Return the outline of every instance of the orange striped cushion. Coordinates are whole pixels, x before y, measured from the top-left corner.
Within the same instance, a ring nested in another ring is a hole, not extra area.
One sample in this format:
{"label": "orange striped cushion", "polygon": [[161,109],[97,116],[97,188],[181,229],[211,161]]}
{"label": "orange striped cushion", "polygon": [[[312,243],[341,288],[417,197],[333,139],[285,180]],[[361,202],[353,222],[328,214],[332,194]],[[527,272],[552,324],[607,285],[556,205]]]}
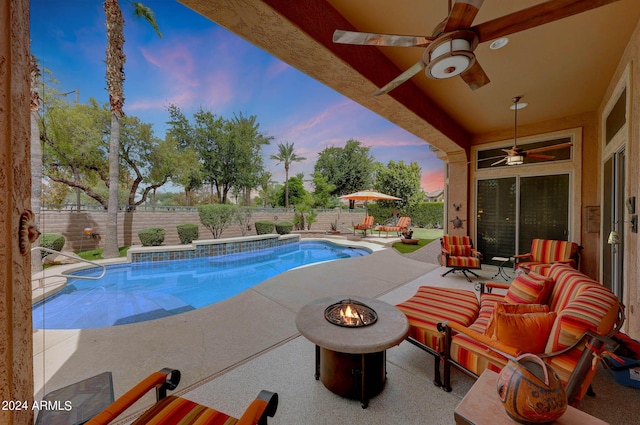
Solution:
{"label": "orange striped cushion", "polygon": [[556,261],[569,260],[572,254],[572,248],[574,244],[572,242],[555,240],[539,239],[533,239],[531,251],[533,261],[541,263],[552,263]]}
{"label": "orange striped cushion", "polygon": [[199,425],[231,425],[236,424],[238,420],[218,411],[198,404],[189,400],[173,396],[168,396],[157,403],[134,422],[133,425],[147,424],[152,425],[184,425],[197,423]]}
{"label": "orange striped cushion", "polygon": [[574,269],[566,265],[560,264],[555,264],[549,270],[548,277],[553,279],[555,283],[549,300],[549,304],[552,311],[560,311],[564,309],[570,301],[576,297],[584,285],[590,285],[601,286],[598,282],[592,280],[585,275]]}
{"label": "orange striped cushion", "polygon": [[449,247],[453,245],[472,245],[471,238],[468,236],[462,236],[444,235],[441,240],[442,242],[442,246],[449,251]]}
{"label": "orange striped cushion", "polygon": [[412,298],[395,306],[407,315],[410,327],[409,336],[438,352],[443,352],[442,341],[443,336],[436,328],[437,323],[447,321],[458,323],[464,326],[468,326],[472,324],[478,315],[479,305],[476,295],[473,291],[422,286]]}
{"label": "orange striped cushion", "polygon": [[467,268],[474,268],[476,269],[481,267],[480,263],[480,259],[475,257],[457,256],[450,256],[447,258],[447,262],[446,266],[450,267]]}
{"label": "orange striped cushion", "polygon": [[554,281],[551,279],[531,272],[528,274],[521,274],[516,277],[511,284],[509,289],[504,297],[504,301],[511,304],[546,304],[552,289]]}
{"label": "orange striped cushion", "polygon": [[612,330],[618,313],[618,299],[614,294],[604,287],[593,285],[585,285],[574,299],[559,313],[551,333],[546,349],[547,353],[563,349],[575,343],[589,330],[599,334],[606,334]]}

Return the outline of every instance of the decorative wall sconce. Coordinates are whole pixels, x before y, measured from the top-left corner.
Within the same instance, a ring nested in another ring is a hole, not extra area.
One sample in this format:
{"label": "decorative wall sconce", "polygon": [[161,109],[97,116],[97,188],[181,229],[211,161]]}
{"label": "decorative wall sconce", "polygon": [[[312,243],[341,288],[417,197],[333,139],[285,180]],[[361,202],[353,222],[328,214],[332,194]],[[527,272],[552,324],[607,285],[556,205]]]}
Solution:
{"label": "decorative wall sconce", "polygon": [[609,245],[617,245],[621,243],[621,239],[619,233],[616,231],[614,231],[612,230],[609,235],[607,241]]}

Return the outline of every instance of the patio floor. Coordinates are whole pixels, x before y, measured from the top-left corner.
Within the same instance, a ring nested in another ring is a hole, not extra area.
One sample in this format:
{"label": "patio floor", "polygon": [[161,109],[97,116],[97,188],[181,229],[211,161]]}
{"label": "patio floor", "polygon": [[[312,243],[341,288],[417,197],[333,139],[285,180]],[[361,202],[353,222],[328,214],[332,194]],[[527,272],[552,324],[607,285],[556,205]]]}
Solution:
{"label": "patio floor", "polygon": [[[153,371],[168,367],[180,369],[184,376],[176,394],[238,416],[262,388],[279,392],[280,405],[272,424],[321,424],[356,421],[368,423],[453,424],[453,410],[474,382],[455,370],[452,377],[453,392],[446,393],[432,385],[433,357],[406,342],[387,351],[388,379],[384,392],[372,399],[367,409],[361,409],[358,402],[335,396],[314,379],[314,345],[298,334],[294,315],[308,302],[329,295],[357,295],[375,298],[394,304],[411,297],[420,285],[473,288],[463,276],[455,274],[442,278],[443,269],[437,265],[433,247],[426,247],[406,257],[389,248],[364,257],[321,264],[289,271],[221,303],[179,315],[153,321],[107,328],[66,331],[34,331],[34,367],[36,398],[58,388],[105,371],[112,371],[116,397]],[[579,408],[612,424],[635,424],[640,410],[638,389],[618,386],[606,371],[600,370],[594,382],[597,397],[583,400]],[[152,394],[130,408],[129,415],[154,402]],[[482,281],[495,275],[496,267],[486,266],[481,272]]]}

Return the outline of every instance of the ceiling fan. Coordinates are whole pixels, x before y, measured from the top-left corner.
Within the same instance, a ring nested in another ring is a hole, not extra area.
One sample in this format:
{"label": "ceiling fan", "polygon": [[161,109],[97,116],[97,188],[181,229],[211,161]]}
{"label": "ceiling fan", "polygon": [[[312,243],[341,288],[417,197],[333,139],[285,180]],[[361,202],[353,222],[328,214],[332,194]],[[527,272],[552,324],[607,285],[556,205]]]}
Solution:
{"label": "ceiling fan", "polygon": [[415,64],[383,87],[376,91],[374,95],[386,94],[423,70],[429,78],[436,79],[450,78],[459,75],[471,89],[475,90],[489,83],[489,79],[473,53],[478,44],[558,20],[612,3],[619,0],[551,0],[530,7],[477,25],[471,26],[484,0],[454,0],[453,7],[449,1],[449,15],[433,29],[432,36],[416,36],[381,34],[336,30],[333,35],[333,42],[343,44],[406,47],[426,47],[423,57]]}
{"label": "ceiling fan", "polygon": [[[536,148],[525,150],[518,146],[517,141],[517,118],[519,106],[519,101],[521,100],[521,96],[512,98],[514,113],[514,146],[509,149],[501,149],[508,154],[501,159],[491,164],[491,166],[495,166],[504,163],[507,165],[520,165],[524,163],[525,158],[530,158],[542,160],[550,160],[555,157],[551,155],[543,155],[540,153],[572,146],[572,142],[568,142]],[[493,158],[486,158],[482,160],[495,159]]]}

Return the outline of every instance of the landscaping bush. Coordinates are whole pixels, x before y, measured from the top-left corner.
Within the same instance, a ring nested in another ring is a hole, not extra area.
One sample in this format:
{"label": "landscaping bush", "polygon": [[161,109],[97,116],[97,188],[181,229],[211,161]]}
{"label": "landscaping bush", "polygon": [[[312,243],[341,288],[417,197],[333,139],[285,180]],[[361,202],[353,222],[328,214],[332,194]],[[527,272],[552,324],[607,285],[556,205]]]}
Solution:
{"label": "landscaping bush", "polygon": [[[60,234],[50,233],[45,233],[40,236],[39,244],[42,247],[50,249],[57,251],[62,251],[63,248],[66,241],[64,237]],[[51,254],[48,252],[41,251],[41,257],[44,258]]]}
{"label": "landscaping bush", "polygon": [[271,221],[256,221],[255,224],[256,233],[259,235],[266,234],[270,234],[274,232],[275,223]]}
{"label": "landscaping bush", "polygon": [[143,246],[157,246],[161,245],[164,240],[165,236],[165,229],[161,228],[147,228],[138,232],[138,236]]}
{"label": "landscaping bush", "polygon": [[199,205],[197,209],[201,221],[204,226],[211,231],[214,239],[219,239],[223,232],[237,217],[238,208],[236,205],[218,204],[208,204],[206,205]]}
{"label": "landscaping bush", "polygon": [[285,222],[279,222],[275,224],[275,229],[278,234],[282,235],[291,233],[293,229],[293,223],[288,221],[283,221]]}
{"label": "landscaping bush", "polygon": [[199,236],[199,232],[198,225],[191,223],[185,223],[177,226],[177,231],[181,244],[190,244],[193,240],[197,240]]}

